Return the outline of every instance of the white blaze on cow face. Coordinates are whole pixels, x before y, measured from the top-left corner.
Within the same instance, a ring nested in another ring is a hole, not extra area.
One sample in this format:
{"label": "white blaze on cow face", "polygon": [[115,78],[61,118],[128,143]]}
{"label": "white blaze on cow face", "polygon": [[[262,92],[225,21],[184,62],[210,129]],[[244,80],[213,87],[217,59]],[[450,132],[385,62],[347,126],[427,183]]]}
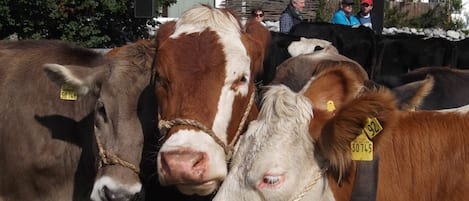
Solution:
{"label": "white blaze on cow face", "polygon": [[[287,201],[292,200],[304,191],[304,200],[333,200],[332,192],[327,188],[327,180],[322,175],[322,171],[314,156],[314,148],[312,139],[308,133],[309,122],[312,116],[312,107],[308,99],[302,95],[296,94],[283,85],[271,86],[265,95],[263,105],[257,120],[251,122],[246,133],[241,138],[234,157],[231,163],[230,172],[215,196],[214,201]],[[305,191],[305,186],[314,183],[311,190]]]}
{"label": "white blaze on cow face", "polygon": [[[232,119],[233,112],[244,113],[244,111],[234,111],[234,106],[235,100],[239,100],[239,97],[247,97],[248,93],[251,74],[251,59],[241,40],[241,28],[234,17],[215,9],[213,13],[217,19],[204,19],[213,17],[212,14],[207,15],[200,11],[188,11],[176,24],[176,28],[174,32],[168,40],[177,40],[182,36],[186,36],[192,33],[197,33],[207,31],[213,31],[216,35],[219,43],[223,49],[210,49],[205,51],[222,51],[225,58],[224,61],[225,66],[219,66],[219,68],[224,68],[224,79],[220,89],[209,89],[212,92],[218,90],[217,105],[202,105],[209,110],[216,111],[213,121],[212,126],[207,128],[213,131],[218,138],[226,145],[229,125]],[[162,146],[157,157],[159,178],[162,185],[175,185],[179,190],[185,194],[191,194],[206,195],[214,192],[225,177],[227,173],[226,154],[222,146],[216,142],[212,137],[203,131],[189,128],[190,129],[179,129],[168,138]],[[184,23],[185,17],[198,19],[197,23]],[[180,158],[172,157],[178,153],[184,153],[187,157],[187,159]]]}

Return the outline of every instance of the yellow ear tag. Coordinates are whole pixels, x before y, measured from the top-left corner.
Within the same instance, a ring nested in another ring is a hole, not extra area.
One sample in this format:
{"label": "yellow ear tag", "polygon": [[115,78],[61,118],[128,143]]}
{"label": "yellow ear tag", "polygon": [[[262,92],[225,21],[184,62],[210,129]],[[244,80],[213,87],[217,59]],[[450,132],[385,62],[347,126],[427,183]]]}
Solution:
{"label": "yellow ear tag", "polygon": [[365,125],[363,129],[363,130],[368,137],[370,139],[371,139],[377,135],[377,134],[383,130],[383,129],[378,120],[374,117],[372,118],[367,118]]}
{"label": "yellow ear tag", "polygon": [[351,146],[352,160],[367,161],[372,161],[373,159],[373,143],[362,131],[362,133],[358,135],[356,139],[351,142]]}
{"label": "yellow ear tag", "polygon": [[336,109],[333,101],[332,100],[328,100],[330,101],[327,101],[327,105],[326,108],[328,112],[332,112],[336,110],[334,109]]}
{"label": "yellow ear tag", "polygon": [[60,93],[60,99],[65,100],[73,100],[73,101],[77,100],[77,97],[78,95],[76,91],[76,88],[68,84],[64,84],[61,86]]}

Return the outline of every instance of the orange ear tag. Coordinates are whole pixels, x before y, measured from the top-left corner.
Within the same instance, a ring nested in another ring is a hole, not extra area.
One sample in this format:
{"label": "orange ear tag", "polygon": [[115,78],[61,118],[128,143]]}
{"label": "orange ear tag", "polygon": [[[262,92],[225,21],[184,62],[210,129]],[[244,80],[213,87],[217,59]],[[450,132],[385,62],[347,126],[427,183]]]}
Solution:
{"label": "orange ear tag", "polygon": [[70,100],[74,101],[77,100],[78,95],[76,91],[76,88],[68,84],[64,84],[61,86],[60,93],[60,99],[65,100]]}

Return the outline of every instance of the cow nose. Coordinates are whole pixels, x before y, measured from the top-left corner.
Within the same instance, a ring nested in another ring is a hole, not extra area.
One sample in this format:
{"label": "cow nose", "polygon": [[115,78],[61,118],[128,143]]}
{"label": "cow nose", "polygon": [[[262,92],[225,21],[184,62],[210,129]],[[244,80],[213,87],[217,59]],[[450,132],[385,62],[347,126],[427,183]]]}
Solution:
{"label": "cow nose", "polygon": [[132,193],[123,189],[118,189],[114,190],[109,188],[106,186],[103,187],[104,196],[103,200],[106,201],[136,201],[141,200],[140,193]]}
{"label": "cow nose", "polygon": [[199,182],[203,177],[204,172],[206,172],[207,168],[207,163],[208,159],[207,154],[203,152],[193,151],[179,151],[175,150],[177,151],[163,152],[161,154],[161,160],[163,172],[167,174],[169,178],[175,182]]}

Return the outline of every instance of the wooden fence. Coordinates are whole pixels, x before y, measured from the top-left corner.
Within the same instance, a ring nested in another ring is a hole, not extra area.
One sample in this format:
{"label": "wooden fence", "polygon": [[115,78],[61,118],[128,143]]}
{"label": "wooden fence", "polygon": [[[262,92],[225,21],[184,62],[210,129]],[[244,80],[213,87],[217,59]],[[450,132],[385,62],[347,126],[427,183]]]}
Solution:
{"label": "wooden fence", "polygon": [[[281,13],[286,7],[291,0],[225,0],[222,5],[235,11],[240,14],[241,17],[249,17],[251,11],[256,8],[261,7],[265,11],[265,15],[264,19],[270,21],[277,21]],[[425,13],[430,9],[434,8],[439,4],[445,4],[443,3],[436,3],[402,2],[393,1],[385,0],[385,5],[387,4],[391,8],[398,8],[403,11],[408,11],[408,18],[413,18]],[[302,13],[306,21],[314,21],[316,18],[316,14],[320,4],[319,0],[305,0],[306,5]],[[329,17],[331,18],[334,11],[338,9],[340,4],[340,0],[326,0],[326,11],[330,14]],[[354,0],[357,2],[357,6],[354,7],[354,12],[358,12],[359,6],[358,7],[359,0]]]}

